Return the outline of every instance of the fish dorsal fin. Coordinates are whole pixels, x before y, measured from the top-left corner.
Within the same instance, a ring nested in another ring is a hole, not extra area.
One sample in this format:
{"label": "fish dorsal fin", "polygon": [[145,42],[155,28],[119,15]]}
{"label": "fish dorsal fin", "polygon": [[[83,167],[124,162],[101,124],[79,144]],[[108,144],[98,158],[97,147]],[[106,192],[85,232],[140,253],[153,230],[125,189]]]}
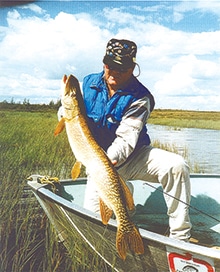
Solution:
{"label": "fish dorsal fin", "polygon": [[77,179],[79,177],[81,169],[82,163],[78,161],[76,161],[73,166],[71,172],[71,176],[73,180]]}
{"label": "fish dorsal fin", "polygon": [[61,118],[61,119],[57,125],[55,129],[54,134],[56,136],[62,132],[65,127],[65,118]]}
{"label": "fish dorsal fin", "polygon": [[113,213],[113,211],[105,204],[101,198],[99,198],[100,208],[100,212],[102,220],[102,223],[105,225],[107,225],[109,220],[111,217]]}
{"label": "fish dorsal fin", "polygon": [[133,210],[135,207],[132,193],[131,192],[123,179],[120,176],[120,181],[123,191],[125,199],[126,205],[129,211],[130,209],[130,211]]}

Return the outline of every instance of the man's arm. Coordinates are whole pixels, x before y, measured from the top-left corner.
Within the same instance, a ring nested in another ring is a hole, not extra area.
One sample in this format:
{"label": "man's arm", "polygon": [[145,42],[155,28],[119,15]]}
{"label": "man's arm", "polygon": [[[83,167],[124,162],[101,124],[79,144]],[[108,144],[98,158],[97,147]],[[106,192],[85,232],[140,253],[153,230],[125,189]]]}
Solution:
{"label": "man's arm", "polygon": [[150,114],[150,102],[148,96],[138,100],[132,103],[124,115],[120,124],[116,131],[116,138],[108,149],[107,154],[110,159],[115,165],[120,166],[128,157],[132,153],[136,146],[141,131],[145,125],[148,118]]}

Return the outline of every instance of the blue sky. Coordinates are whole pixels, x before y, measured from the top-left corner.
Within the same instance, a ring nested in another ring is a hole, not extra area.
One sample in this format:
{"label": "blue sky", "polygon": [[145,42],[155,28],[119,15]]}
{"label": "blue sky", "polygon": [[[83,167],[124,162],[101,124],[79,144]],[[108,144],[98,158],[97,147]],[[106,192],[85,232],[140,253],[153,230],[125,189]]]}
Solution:
{"label": "blue sky", "polygon": [[106,44],[112,37],[129,39],[135,41],[138,46],[137,61],[141,68],[140,81],[152,91],[156,101],[156,108],[202,110],[220,111],[220,97],[219,93],[220,77],[220,1],[215,1],[77,1],[37,1],[31,4],[19,6],[0,8],[0,101],[6,100],[23,101],[27,99],[32,103],[47,103],[53,100],[58,101],[60,92],[60,81],[64,73],[68,74],[73,73],[81,82],[86,74],[102,71],[102,62]]}

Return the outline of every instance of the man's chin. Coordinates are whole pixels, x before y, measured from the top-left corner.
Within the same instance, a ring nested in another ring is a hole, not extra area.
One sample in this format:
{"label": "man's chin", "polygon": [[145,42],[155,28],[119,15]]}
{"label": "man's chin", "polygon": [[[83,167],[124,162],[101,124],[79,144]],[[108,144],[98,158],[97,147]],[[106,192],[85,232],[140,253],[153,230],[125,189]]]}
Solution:
{"label": "man's chin", "polygon": [[109,85],[113,86],[117,86],[118,84],[118,80],[114,78],[109,78],[108,82],[109,84]]}

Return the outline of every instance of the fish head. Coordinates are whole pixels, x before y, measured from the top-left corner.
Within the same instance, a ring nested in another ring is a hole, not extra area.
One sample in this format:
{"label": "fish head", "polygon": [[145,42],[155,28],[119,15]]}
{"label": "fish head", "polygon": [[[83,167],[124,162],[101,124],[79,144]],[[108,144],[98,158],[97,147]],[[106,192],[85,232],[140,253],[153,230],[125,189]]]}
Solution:
{"label": "fish head", "polygon": [[63,87],[64,91],[64,96],[68,95],[69,96],[73,97],[77,95],[77,92],[80,92],[80,88],[78,79],[75,76],[71,75],[70,74],[67,78],[67,75],[64,75],[62,79],[62,81],[64,88]]}
{"label": "fish head", "polygon": [[66,76],[68,75],[64,75],[62,79],[62,94],[61,101],[64,111],[64,117],[68,118],[72,118],[74,116],[79,114],[77,113],[81,110],[84,105],[79,83],[78,79],[74,76],[72,75]]}

